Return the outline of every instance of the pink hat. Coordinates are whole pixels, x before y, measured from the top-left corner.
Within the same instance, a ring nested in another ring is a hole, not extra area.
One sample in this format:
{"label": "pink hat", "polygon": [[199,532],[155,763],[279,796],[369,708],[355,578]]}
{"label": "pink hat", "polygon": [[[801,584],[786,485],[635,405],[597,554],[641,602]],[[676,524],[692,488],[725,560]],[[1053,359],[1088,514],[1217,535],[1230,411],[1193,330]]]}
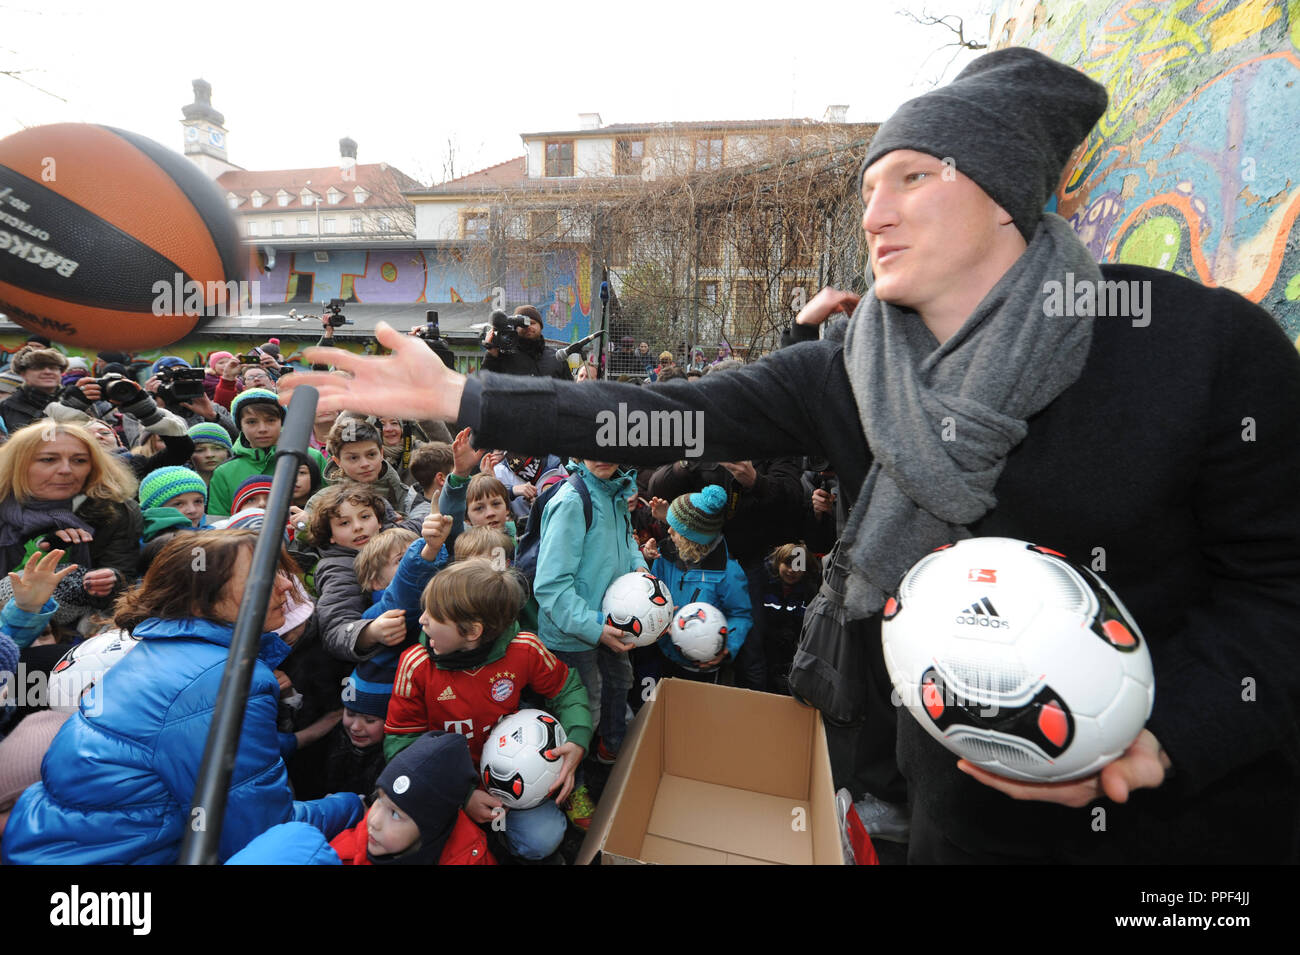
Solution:
{"label": "pink hat", "polygon": [[228,359],[233,357],[232,353],[225,351],[219,351],[211,353],[207,361],[208,367],[214,370],[216,369],[216,363],[220,360]]}

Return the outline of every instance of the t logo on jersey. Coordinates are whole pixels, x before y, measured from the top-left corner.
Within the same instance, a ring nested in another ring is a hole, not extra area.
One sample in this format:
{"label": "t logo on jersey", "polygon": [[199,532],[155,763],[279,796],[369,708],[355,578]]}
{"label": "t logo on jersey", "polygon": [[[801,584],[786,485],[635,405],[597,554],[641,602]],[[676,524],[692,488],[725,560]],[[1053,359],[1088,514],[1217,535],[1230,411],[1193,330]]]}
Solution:
{"label": "t logo on jersey", "polygon": [[472,720],[450,720],[444,722],[444,730],[450,732],[454,732],[464,736],[467,739],[473,739],[473,725]]}

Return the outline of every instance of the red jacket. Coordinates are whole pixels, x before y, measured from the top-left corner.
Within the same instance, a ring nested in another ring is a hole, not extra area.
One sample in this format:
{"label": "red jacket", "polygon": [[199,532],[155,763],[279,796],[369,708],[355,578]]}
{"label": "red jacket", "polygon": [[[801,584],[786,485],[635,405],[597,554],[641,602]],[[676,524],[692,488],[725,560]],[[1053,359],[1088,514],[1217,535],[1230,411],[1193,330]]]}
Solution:
{"label": "red jacket", "polygon": [[[439,859],[439,865],[497,865],[496,861],[489,851],[485,835],[463,811],[458,811],[457,821]],[[356,826],[341,833],[329,843],[340,857],[344,865],[370,865],[366,851],[368,837],[366,821],[364,817]]]}
{"label": "red jacket", "polygon": [[241,391],[241,379],[230,380],[219,378],[212,397],[212,402],[228,409],[232,401]]}

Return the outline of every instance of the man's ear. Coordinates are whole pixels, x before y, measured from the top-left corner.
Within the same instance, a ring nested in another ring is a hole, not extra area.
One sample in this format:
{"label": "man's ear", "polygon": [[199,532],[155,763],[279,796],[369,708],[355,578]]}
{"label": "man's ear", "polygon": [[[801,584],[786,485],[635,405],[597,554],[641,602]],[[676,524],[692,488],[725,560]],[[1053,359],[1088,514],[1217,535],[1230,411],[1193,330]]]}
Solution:
{"label": "man's ear", "polygon": [[483,627],[480,621],[475,621],[471,624],[469,632],[465,635],[466,641],[476,645],[483,635]]}

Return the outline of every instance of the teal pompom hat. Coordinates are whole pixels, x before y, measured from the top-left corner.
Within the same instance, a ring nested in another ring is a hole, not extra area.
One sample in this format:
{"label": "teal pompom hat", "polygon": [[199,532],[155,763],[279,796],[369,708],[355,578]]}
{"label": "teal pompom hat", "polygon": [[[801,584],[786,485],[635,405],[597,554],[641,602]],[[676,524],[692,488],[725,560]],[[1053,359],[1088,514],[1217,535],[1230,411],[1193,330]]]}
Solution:
{"label": "teal pompom hat", "polygon": [[724,522],[724,514],[727,503],[727,494],[721,486],[715,484],[707,486],[698,492],[679,496],[673,500],[669,508],[667,520],[669,525],[686,539],[704,545],[712,543],[721,533]]}

